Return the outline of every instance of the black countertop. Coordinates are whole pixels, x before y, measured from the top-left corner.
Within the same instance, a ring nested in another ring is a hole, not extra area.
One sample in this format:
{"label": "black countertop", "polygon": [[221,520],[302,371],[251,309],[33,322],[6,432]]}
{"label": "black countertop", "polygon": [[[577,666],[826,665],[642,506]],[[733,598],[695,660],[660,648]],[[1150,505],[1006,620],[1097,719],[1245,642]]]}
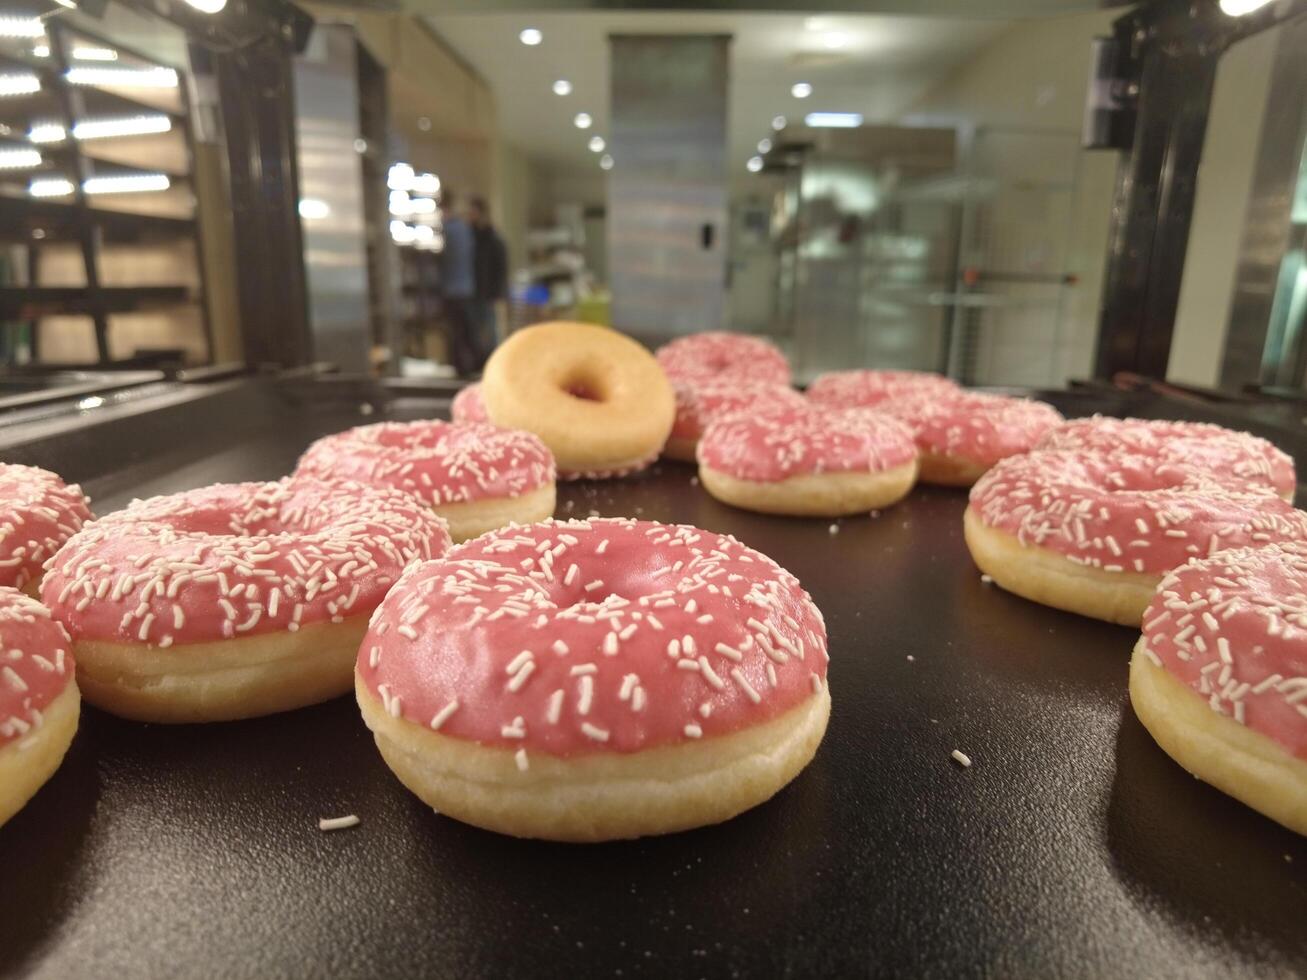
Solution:
{"label": "black countertop", "polygon": [[[400,786],[381,761],[350,697],[271,718],[222,725],[167,727],[122,722],[88,707],[64,768],[0,834],[0,974],[57,977],[491,976],[1151,976],[1301,975],[1307,968],[1307,842],[1187,775],[1158,749],[1132,714],[1125,690],[1134,632],[1031,604],[982,582],[961,539],[964,492],[925,488],[880,515],[831,522],[765,517],[720,506],[696,485],[691,467],[664,463],[632,480],[560,485],[559,516],[629,515],[728,531],[795,571],[827,615],[833,718],[811,766],[771,802],[716,828],[605,846],[548,844],[503,838],[434,814]],[[410,398],[360,414],[360,399],[346,388],[322,399],[246,384],[158,417],[140,416],[4,448],[5,458],[46,463],[85,483],[99,513],[139,496],[227,480],[275,478],[287,472],[311,438],[362,422],[433,414],[444,405]],[[352,813],[362,818],[357,829],[322,834],[317,818]],[[1064,409],[1120,408],[1063,397]],[[968,770],[949,759],[955,747],[974,759]]]}

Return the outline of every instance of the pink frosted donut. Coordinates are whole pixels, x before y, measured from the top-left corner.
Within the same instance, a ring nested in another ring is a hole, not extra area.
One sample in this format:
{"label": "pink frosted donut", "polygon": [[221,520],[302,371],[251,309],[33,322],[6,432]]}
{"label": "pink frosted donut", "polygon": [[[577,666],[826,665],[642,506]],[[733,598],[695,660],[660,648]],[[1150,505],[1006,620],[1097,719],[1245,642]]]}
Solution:
{"label": "pink frosted donut", "polygon": [[431,420],[410,422],[388,422],[355,428],[316,440],[300,459],[296,474],[327,480],[341,478],[402,490],[416,496],[447,521],[453,541],[462,541],[510,523],[531,523],[552,516],[555,503],[555,468],[552,454],[536,436],[527,432],[500,428],[489,423],[451,423]]}
{"label": "pink frosted donut", "polygon": [[1242,488],[1214,482],[1203,470],[1135,454],[1049,451],[1011,457],[995,465],[972,489],[965,519],[967,543],[978,566],[1004,588],[1038,602],[1101,619],[1137,626],[1162,576],[1192,558],[1228,548],[1307,539],[1307,516],[1263,487]]}
{"label": "pink frosted donut", "polygon": [[824,373],[815,378],[807,390],[807,397],[814,403],[842,408],[875,407],[888,400],[922,394],[940,396],[957,393],[961,390],[953,381],[941,375],[925,372],[894,370],[848,370]]}
{"label": "pink frosted donut", "polygon": [[74,660],[68,635],[41,603],[14,588],[0,587],[0,826],[21,809],[58,768],[76,732],[80,711],[80,696],[74,676]]}
{"label": "pink frosted donut", "polygon": [[724,820],[771,797],[807,764],[823,734],[829,711],[826,634],[822,615],[791,573],[734,539],[695,528],[621,519],[594,519],[503,529],[453,549],[447,557],[411,568],[378,609],[359,652],[356,674],[357,699],[384,758],[404,784],[439,811],[476,825],[519,836],[567,840],[600,840],[669,832]]}
{"label": "pink frosted donut", "polygon": [[1190,772],[1299,833],[1307,835],[1307,548],[1293,544],[1223,551],[1188,563],[1166,575],[1144,616],[1143,632],[1131,662],[1130,699],[1137,714],[1165,751]]}
{"label": "pink frosted donut", "polygon": [[697,445],[705,427],[713,418],[733,411],[770,408],[776,405],[802,407],[805,402],[802,394],[786,385],[777,383],[718,379],[704,382],[673,382],[676,398],[676,419],[663,454],[678,460],[693,462]]}
{"label": "pink frosted donut", "polygon": [[698,444],[701,484],[717,499],[745,509],[803,516],[838,516],[877,509],[898,501],[909,492],[917,476],[917,449],[907,425],[883,413],[862,409],[838,409],[812,405],[792,406],[777,404],[766,410],[725,414],[710,422]]}
{"label": "pink frosted donut", "polygon": [[451,402],[451,417],[454,422],[487,422],[489,419],[481,392],[481,387],[479,383],[472,383],[460,389]]}
{"label": "pink frosted donut", "polygon": [[1272,486],[1282,497],[1292,500],[1297,485],[1293,459],[1268,441],[1245,432],[1235,431],[1214,424],[1129,418],[1121,419],[1096,415],[1070,421],[1048,433],[1035,448],[1047,449],[1111,451],[1123,450],[1172,462],[1186,463],[1209,471],[1218,478]]}
{"label": "pink frosted donut", "polygon": [[35,595],[39,588],[43,565],[92,516],[85,496],[78,485],[67,485],[56,475],[40,468],[14,464],[0,464],[0,585],[16,588]]}
{"label": "pink frosted donut", "polygon": [[124,717],[163,722],[223,720],[270,713],[320,701],[348,690],[352,661],[370,614],[410,562],[443,554],[451,544],[444,522],[417,498],[399,491],[353,483],[302,480],[222,485],[140,501],[85,526],[54,558],[42,586],[43,599],[72,636],[86,699]]}
{"label": "pink frosted donut", "polygon": [[1001,459],[1028,451],[1050,430],[1062,423],[1063,416],[1050,405],[1039,401],[975,392],[959,391],[951,395],[942,390],[886,400],[879,408],[907,423],[914,433],[921,456],[919,479],[923,482],[953,486],[970,486],[986,471]]}
{"label": "pink frosted donut", "polygon": [[708,331],[675,339],[656,350],[656,358],[670,380],[677,381],[706,381],[720,379],[762,381],[789,386],[791,379],[790,369],[784,354],[771,342],[759,337],[721,331]]}

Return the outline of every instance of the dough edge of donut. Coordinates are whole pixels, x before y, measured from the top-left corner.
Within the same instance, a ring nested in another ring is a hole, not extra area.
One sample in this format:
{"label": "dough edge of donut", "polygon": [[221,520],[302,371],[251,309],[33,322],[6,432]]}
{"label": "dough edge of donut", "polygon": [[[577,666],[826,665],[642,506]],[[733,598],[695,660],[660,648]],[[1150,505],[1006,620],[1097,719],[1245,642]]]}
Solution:
{"label": "dough edge of donut", "polygon": [[74,738],[79,725],[81,697],[76,680],[71,678],[68,685],[44,710],[42,723],[35,732],[7,744],[0,752],[0,827],[19,812],[53,776],[60,766]]}
{"label": "dough edge of donut", "polygon": [[1148,658],[1146,638],[1141,637],[1134,649],[1130,667],[1129,692],[1135,714],[1158,745],[1178,765],[1200,779],[1298,834],[1307,835],[1307,762],[1292,755],[1272,739],[1212,710],[1201,696]]}
{"label": "dough edge of donut", "polygon": [[136,721],[171,724],[226,721],[265,716],[318,703],[346,694],[350,687],[354,665],[371,613],[352,616],[339,623],[312,623],[295,632],[282,631],[162,648],[100,640],[75,640],[74,653],[82,694],[89,703],[114,715]]}
{"label": "dough edge of donut", "polygon": [[964,514],[964,537],[975,564],[1005,590],[1033,602],[1092,618],[1138,628],[1163,575],[1129,571],[1109,572],[1089,566],[1078,565],[1059,553],[1039,546],[1021,544],[1015,536],[986,524],[969,504]]}
{"label": "dough edge of donut", "polygon": [[919,463],[915,459],[909,463],[878,472],[834,472],[798,475],[776,481],[758,481],[736,478],[700,461],[699,474],[702,485],[715,499],[739,508],[763,513],[805,517],[839,517],[891,506],[906,497],[916,482]]}
{"label": "dough edge of donut", "polygon": [[815,755],[826,730],[830,709],[829,684],[783,714],[732,734],[632,753],[600,752],[570,760],[528,753],[529,769],[519,771],[514,751],[443,736],[416,722],[390,716],[357,676],[356,694],[362,715],[387,766],[409,790],[438,812],[474,826],[517,837],[581,843],[632,838],[676,832],[723,822],[767,801],[799,775]]}
{"label": "dough edge of donut", "polygon": [[972,485],[991,468],[993,464],[983,463],[962,455],[950,455],[921,450],[919,454],[919,467],[918,482],[935,485],[957,487],[968,487]]}
{"label": "dough edge of donut", "polygon": [[456,544],[470,540],[490,531],[513,524],[532,524],[553,516],[556,504],[556,482],[551,482],[516,496],[501,496],[432,506],[435,513],[446,521],[452,541]]}
{"label": "dough edge of donut", "polygon": [[698,443],[698,438],[670,436],[661,452],[664,457],[684,462],[695,463]]}

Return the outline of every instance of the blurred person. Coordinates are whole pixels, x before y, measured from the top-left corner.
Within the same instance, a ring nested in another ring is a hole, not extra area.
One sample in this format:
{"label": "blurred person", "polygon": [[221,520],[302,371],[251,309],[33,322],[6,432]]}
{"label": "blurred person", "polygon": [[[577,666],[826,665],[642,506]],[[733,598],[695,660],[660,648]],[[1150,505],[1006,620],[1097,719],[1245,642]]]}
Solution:
{"label": "blurred person", "polygon": [[448,332],[450,360],[458,374],[465,377],[474,375],[485,361],[479,354],[473,315],[476,298],[476,245],[474,231],[456,210],[457,198],[450,190],[441,192],[440,207],[443,241],[443,248],[440,254],[440,269],[442,304]]}
{"label": "blurred person", "polygon": [[507,298],[508,265],[505,243],[491,222],[489,209],[483,197],[473,197],[469,207],[469,219],[473,229],[475,241],[475,298],[471,308],[471,319],[480,368],[493,351],[498,342],[497,303]]}

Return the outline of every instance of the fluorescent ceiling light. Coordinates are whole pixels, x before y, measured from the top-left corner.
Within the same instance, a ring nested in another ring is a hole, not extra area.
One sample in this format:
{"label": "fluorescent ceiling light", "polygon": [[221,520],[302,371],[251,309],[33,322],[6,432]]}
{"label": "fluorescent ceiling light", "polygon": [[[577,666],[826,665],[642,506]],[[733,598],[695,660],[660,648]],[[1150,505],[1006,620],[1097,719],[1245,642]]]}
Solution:
{"label": "fluorescent ceiling light", "polygon": [[330,207],[324,200],[312,198],[303,198],[298,203],[298,212],[301,218],[308,220],[318,220],[327,218],[330,214]]}
{"label": "fluorescent ceiling light", "polygon": [[395,163],[388,170],[388,187],[393,190],[405,191],[410,188],[415,177],[415,173],[412,167],[405,163]]}
{"label": "fluorescent ceiling light", "polygon": [[210,14],[215,14],[221,12],[226,6],[228,0],[186,0],[187,4],[201,13]]}
{"label": "fluorescent ceiling light", "polygon": [[587,112],[579,112],[574,118],[574,125],[580,129],[588,129],[592,124],[592,117]]}
{"label": "fluorescent ceiling light", "polygon": [[773,148],[772,140],[768,138],[764,138],[758,142],[757,149],[759,154],[766,154]]}
{"label": "fluorescent ceiling light", "polygon": [[761,156],[756,156],[756,155],[749,158],[746,164],[747,169],[751,172],[756,173],[762,170],[764,165],[764,162]]}
{"label": "fluorescent ceiling light", "polygon": [[573,88],[572,83],[566,79],[559,79],[553,82],[552,91],[559,96],[567,96],[572,92]]}
{"label": "fluorescent ceiling light", "polygon": [[19,169],[28,169],[38,167],[42,164],[43,157],[38,150],[23,148],[14,149],[0,149],[0,170]]}
{"label": "fluorescent ceiling light", "polygon": [[601,136],[595,135],[588,142],[588,148],[593,152],[600,153],[604,150],[606,145],[605,141]]}
{"label": "fluorescent ceiling light", "polygon": [[170,181],[166,174],[133,174],[125,175],[87,178],[83,184],[83,190],[89,194],[133,193],[161,191],[170,188]]}
{"label": "fluorescent ceiling light", "polygon": [[38,38],[44,36],[44,28],[40,18],[30,17],[2,16],[0,20],[0,37],[17,38]]}
{"label": "fluorescent ceiling light", "polygon": [[1271,0],[1220,0],[1220,9],[1229,16],[1241,16],[1251,13],[1267,4]]}
{"label": "fluorescent ceiling light", "polygon": [[855,128],[863,124],[862,114],[849,112],[812,112],[805,115],[805,124],[810,127],[819,128]]}
{"label": "fluorescent ceiling light", "polygon": [[103,47],[84,47],[78,46],[73,48],[72,56],[75,60],[103,62],[114,62],[118,60],[118,53],[114,49]]}
{"label": "fluorescent ceiling light", "polygon": [[408,203],[409,214],[417,215],[430,214],[434,214],[436,210],[436,201],[431,198],[424,198],[411,198]]}
{"label": "fluorescent ceiling light", "polygon": [[604,154],[599,161],[600,168],[606,171],[613,169],[614,161],[612,156],[608,154]]}
{"label": "fluorescent ceiling light", "polygon": [[404,222],[399,220],[392,220],[390,224],[390,231],[392,240],[398,244],[406,244],[412,242],[414,238],[414,233],[413,228]]}
{"label": "fluorescent ceiling light", "polygon": [[29,73],[9,73],[0,75],[0,96],[14,96],[34,93],[41,90],[40,80],[37,75]]}
{"label": "fluorescent ceiling light", "polygon": [[145,69],[82,67],[73,67],[68,70],[65,77],[72,84],[83,85],[152,88],[176,88],[178,84],[178,77],[175,69],[156,67]]}
{"label": "fluorescent ceiling light", "polygon": [[164,133],[171,130],[172,124],[168,116],[161,114],[151,114],[121,118],[89,119],[74,124],[72,131],[74,138],[81,140],[88,140],[126,136]]}
{"label": "fluorescent ceiling light", "polygon": [[792,85],[791,92],[795,98],[802,99],[809,97],[813,93],[813,88],[811,84],[806,82],[799,82]]}
{"label": "fluorescent ceiling light", "polygon": [[519,39],[521,43],[527,46],[536,46],[541,44],[543,39],[543,34],[539,29],[533,28],[525,28],[519,34]]}
{"label": "fluorescent ceiling light", "polygon": [[32,180],[29,185],[29,194],[34,197],[52,197],[65,196],[73,193],[74,185],[66,179],[54,178]]}
{"label": "fluorescent ceiling light", "polygon": [[829,50],[840,50],[846,48],[850,40],[850,36],[842,32],[832,32],[824,34],[821,38],[821,42],[824,47]]}
{"label": "fluorescent ceiling light", "polygon": [[773,130],[779,131],[785,128],[787,124],[787,118],[783,115],[776,115],[773,119],[771,123]]}
{"label": "fluorescent ceiling light", "polygon": [[410,190],[418,194],[435,195],[439,193],[441,185],[439,177],[432,173],[423,173],[414,177],[410,183]]}
{"label": "fluorescent ceiling light", "polygon": [[50,49],[48,44],[37,44],[32,49],[32,53],[33,57],[42,58],[46,58],[50,56]]}
{"label": "fluorescent ceiling light", "polygon": [[32,124],[28,134],[28,139],[34,143],[55,143],[62,142],[66,137],[66,131],[63,125],[52,122],[42,122]]}
{"label": "fluorescent ceiling light", "polygon": [[413,227],[413,235],[415,240],[419,242],[430,242],[434,240],[435,236],[435,232],[433,227],[429,225],[417,225]]}
{"label": "fluorescent ceiling light", "polygon": [[829,29],[832,25],[831,19],[827,17],[813,16],[809,16],[804,19],[804,28],[809,31],[816,32]]}

